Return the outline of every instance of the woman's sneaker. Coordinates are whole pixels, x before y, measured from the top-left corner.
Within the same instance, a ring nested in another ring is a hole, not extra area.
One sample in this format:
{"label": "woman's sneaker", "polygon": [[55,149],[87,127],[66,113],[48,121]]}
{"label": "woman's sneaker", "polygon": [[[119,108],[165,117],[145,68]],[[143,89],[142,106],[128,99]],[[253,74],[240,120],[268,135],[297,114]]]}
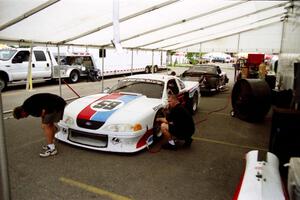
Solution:
{"label": "woman's sneaker", "polygon": [[52,150],[47,146],[43,146],[44,152],[41,152],[40,155],[39,153],[40,157],[48,157],[54,155],[58,154],[57,153],[57,152],[56,148]]}

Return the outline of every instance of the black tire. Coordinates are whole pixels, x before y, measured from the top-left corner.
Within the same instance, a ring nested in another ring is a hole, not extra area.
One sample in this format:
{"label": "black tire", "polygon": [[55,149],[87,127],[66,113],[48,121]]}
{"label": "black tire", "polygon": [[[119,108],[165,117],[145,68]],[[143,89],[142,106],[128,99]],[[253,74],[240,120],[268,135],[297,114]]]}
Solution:
{"label": "black tire", "polygon": [[153,71],[153,73],[157,73],[158,71],[158,66],[154,66]]}
{"label": "black tire", "polygon": [[145,71],[146,74],[151,72],[150,67],[148,66],[146,66]]}
{"label": "black tire", "polygon": [[2,77],[0,77],[0,91],[2,91],[6,89],[7,85],[7,81]]}
{"label": "black tire", "polygon": [[77,71],[73,70],[70,74],[69,78],[69,82],[71,83],[75,83],[78,82],[79,78],[79,73]]}
{"label": "black tire", "polygon": [[198,97],[198,93],[196,92],[195,92],[193,97],[190,99],[189,100],[187,106],[188,109],[191,114],[193,115],[197,112],[198,108],[198,101],[199,101]]}
{"label": "black tire", "polygon": [[164,109],[159,109],[154,118],[153,125],[153,135],[154,141],[156,136],[159,132],[160,130],[160,123],[156,122],[156,119],[159,118],[165,117],[163,110]]}
{"label": "black tire", "polygon": [[195,93],[193,97],[192,108],[192,114],[195,114],[197,112],[198,106],[198,101],[199,101],[198,97],[198,93]]}

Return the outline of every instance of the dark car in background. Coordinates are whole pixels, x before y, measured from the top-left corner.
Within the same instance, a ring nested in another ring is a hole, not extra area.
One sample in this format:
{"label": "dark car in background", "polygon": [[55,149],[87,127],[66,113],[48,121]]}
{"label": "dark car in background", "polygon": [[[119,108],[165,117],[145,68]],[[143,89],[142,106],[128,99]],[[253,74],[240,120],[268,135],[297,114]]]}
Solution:
{"label": "dark car in background", "polygon": [[200,92],[203,93],[221,91],[225,89],[225,85],[227,84],[229,80],[225,71],[224,73],[219,66],[215,65],[196,65],[191,67],[185,71],[181,74],[181,79],[183,80],[198,81],[200,85]]}

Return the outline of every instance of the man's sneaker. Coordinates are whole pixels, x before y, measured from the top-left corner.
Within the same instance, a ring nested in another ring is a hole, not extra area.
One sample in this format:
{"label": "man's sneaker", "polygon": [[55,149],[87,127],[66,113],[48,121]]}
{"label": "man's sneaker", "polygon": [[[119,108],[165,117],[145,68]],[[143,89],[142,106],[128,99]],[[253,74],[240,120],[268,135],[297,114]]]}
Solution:
{"label": "man's sneaker", "polygon": [[[42,152],[39,154],[41,158],[42,157],[48,157],[54,155],[55,155],[57,154],[57,150],[55,149],[51,150],[47,145],[47,149],[44,150],[44,152]],[[44,146],[43,147],[44,149]]]}
{"label": "man's sneaker", "polygon": [[42,148],[44,150],[48,150],[49,147],[47,145],[43,145]]}

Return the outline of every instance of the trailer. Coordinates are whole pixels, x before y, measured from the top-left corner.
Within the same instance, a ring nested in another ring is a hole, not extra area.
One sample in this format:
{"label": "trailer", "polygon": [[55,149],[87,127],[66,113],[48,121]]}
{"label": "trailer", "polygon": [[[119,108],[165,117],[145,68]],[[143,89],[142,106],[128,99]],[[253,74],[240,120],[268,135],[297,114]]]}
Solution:
{"label": "trailer", "polygon": [[[87,70],[92,69],[100,71],[100,74],[104,76],[109,76],[127,74],[140,72],[151,73],[155,73],[163,69],[167,68],[166,60],[167,60],[167,51],[154,51],[138,50],[124,49],[120,52],[118,52],[114,49],[89,49],[87,52],[82,49],[76,49],[78,50],[66,51],[62,51],[60,54],[61,59],[60,60],[61,64],[72,65],[76,64],[79,65],[83,65]],[[54,51],[54,55],[57,62],[58,53]]]}

